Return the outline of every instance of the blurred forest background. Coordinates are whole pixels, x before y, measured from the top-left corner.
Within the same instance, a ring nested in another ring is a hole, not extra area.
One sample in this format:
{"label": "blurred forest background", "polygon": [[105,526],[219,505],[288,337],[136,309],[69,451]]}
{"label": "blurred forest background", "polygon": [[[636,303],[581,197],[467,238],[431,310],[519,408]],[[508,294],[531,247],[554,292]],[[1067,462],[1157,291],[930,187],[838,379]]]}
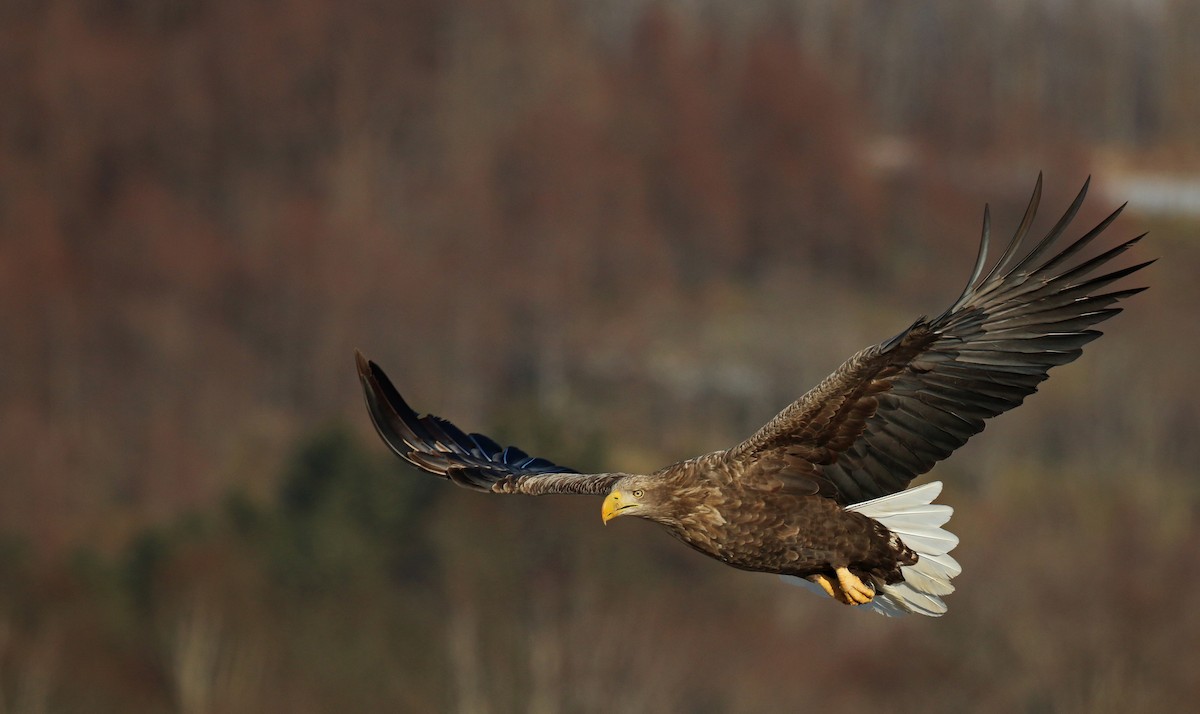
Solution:
{"label": "blurred forest background", "polygon": [[[1200,696],[1200,536],[1195,352],[1200,291],[1200,4],[1189,0],[837,2],[377,0],[10,0],[0,4],[0,678],[0,712],[309,712],[348,711],[575,712],[982,711],[1078,712],[1189,709]],[[1151,230],[1131,259],[1165,258],[1138,279],[1151,285],[1081,358],[933,473],[946,482],[964,569],[945,619],[886,621],[702,558],[643,522],[601,527],[596,499],[483,497],[416,474],[389,456],[370,430],[352,365],[356,346],[386,367],[413,404],[580,470],[647,469],[739,441],[854,352],[951,303],[971,269],[984,201],[1001,236],[1015,228],[1039,169],[1048,179],[1040,228],[1049,227],[1090,172],[1097,178],[1076,235],[1126,199],[1132,202],[1107,243]]]}

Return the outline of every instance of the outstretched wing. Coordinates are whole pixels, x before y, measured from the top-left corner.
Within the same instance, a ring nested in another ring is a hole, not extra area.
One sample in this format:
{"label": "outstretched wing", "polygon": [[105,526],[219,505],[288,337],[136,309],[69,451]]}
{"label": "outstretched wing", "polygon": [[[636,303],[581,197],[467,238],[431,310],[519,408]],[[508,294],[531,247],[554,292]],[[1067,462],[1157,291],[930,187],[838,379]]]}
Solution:
{"label": "outstretched wing", "polygon": [[991,218],[985,207],[982,242],[974,271],[958,301],[934,320],[922,318],[893,338],[855,354],[824,381],[787,408],[746,441],[729,451],[726,455],[747,478],[767,478],[780,467],[809,481],[811,489],[849,505],[899,491],[984,428],[986,419],[1018,406],[1045,379],[1050,368],[1073,361],[1100,332],[1089,328],[1121,312],[1114,304],[1146,288],[1105,291],[1108,285],[1154,262],[1150,261],[1092,276],[1141,239],[1140,235],[1077,265],[1070,260],[1116,220],[1124,205],[1082,237],[1059,251],[1058,242],[1085,198],[1087,182],[1060,221],[1031,250],[1021,250],[1041,197],[1041,175],[1016,235],[991,270],[981,278],[987,259]]}
{"label": "outstretched wing", "polygon": [[357,368],[371,418],[380,436],[393,452],[414,466],[468,488],[481,491],[532,495],[561,494],[604,495],[622,474],[581,474],[542,458],[532,457],[515,446],[502,447],[486,436],[475,433],[467,434],[448,421],[434,415],[418,415],[404,400],[381,369],[356,351]]}

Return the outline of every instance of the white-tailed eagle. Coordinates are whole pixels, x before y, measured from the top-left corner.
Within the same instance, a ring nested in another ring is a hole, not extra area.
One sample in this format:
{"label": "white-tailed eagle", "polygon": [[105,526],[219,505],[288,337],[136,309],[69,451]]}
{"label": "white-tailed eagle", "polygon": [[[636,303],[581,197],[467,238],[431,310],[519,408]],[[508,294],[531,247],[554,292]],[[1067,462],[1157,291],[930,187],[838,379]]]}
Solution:
{"label": "white-tailed eagle", "polygon": [[1141,235],[1084,260],[1077,256],[1119,216],[1123,206],[1081,237],[1063,247],[1063,236],[1086,196],[1087,183],[1056,225],[1031,248],[1025,242],[1041,196],[1041,176],[1014,238],[986,274],[990,228],[987,208],[977,262],[963,292],[949,308],[933,319],[921,318],[895,336],[850,357],[842,366],[739,445],[667,466],[651,474],[612,473],[582,474],[458,428],[440,417],[415,413],[378,366],[357,353],[357,365],[373,424],[392,451],[414,466],[471,489],[504,494],[579,494],[603,496],[602,520],[629,515],[656,521],[684,543],[733,567],[788,575],[847,604],[863,605],[885,614],[941,615],[960,567],[950,554],[958,539],[943,528],[953,510],[931,503],[942,488],[936,481],[909,490],[908,485],[983,429],[987,419],[1020,405],[1054,367],[1076,360],[1084,346],[1102,334],[1092,327],[1121,311],[1115,304],[1145,288],[1110,289],[1110,285],[1153,261],[1113,269],[1109,263],[1140,240]]}

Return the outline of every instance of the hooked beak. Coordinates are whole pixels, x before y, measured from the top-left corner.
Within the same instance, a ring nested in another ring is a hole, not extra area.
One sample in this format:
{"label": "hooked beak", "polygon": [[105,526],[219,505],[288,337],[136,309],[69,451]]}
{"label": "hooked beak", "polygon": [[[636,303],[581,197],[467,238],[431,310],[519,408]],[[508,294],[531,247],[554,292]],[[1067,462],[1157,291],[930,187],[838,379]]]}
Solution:
{"label": "hooked beak", "polygon": [[620,491],[613,491],[605,498],[602,509],[602,519],[605,524],[625,511],[641,504],[628,493]]}

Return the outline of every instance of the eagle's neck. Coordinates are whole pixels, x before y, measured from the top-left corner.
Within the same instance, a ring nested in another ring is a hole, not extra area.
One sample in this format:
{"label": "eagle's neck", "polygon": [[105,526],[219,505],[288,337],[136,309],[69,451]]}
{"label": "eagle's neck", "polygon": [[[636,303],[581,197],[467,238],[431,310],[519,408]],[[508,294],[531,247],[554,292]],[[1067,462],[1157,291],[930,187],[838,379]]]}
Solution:
{"label": "eagle's neck", "polygon": [[666,490],[669,496],[655,511],[651,518],[665,526],[678,538],[706,552],[712,551],[712,544],[705,542],[721,531],[726,522],[720,507],[722,503],[719,475],[712,472],[712,465],[705,456],[671,465],[659,473],[660,477],[671,485]]}

